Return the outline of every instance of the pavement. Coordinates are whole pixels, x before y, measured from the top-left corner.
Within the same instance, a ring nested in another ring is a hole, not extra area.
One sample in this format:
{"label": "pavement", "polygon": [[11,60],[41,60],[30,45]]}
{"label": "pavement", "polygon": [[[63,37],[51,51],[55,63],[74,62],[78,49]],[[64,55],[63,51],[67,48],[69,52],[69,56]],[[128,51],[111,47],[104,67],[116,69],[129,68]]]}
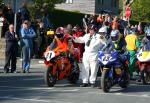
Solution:
{"label": "pavement", "polygon": [[67,80],[62,80],[57,82],[55,86],[51,88],[46,86],[43,78],[45,69],[45,65],[41,63],[37,63],[40,61],[38,60],[32,60],[32,62],[30,71],[31,72],[26,74],[20,73],[21,66],[21,62],[19,61],[17,65],[17,72],[19,73],[14,73],[4,74],[3,71],[3,63],[0,61],[2,65],[0,65],[0,103],[149,103],[150,99],[150,85],[143,85],[132,80],[129,86],[129,87],[125,89],[121,89],[119,86],[115,86],[111,89],[110,93],[103,93],[101,89],[99,89],[100,81],[100,77],[98,77],[97,82],[97,86],[96,88],[86,87],[81,87],[80,88],[79,83],[75,85],[69,84]]}

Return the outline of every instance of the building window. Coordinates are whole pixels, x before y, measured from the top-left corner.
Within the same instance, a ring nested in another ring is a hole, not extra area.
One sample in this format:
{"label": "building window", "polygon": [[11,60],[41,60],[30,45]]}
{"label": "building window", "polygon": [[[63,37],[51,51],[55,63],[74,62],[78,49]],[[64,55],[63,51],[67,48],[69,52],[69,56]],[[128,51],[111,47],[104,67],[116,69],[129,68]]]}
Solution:
{"label": "building window", "polygon": [[98,0],[98,4],[103,5],[104,4],[104,0]]}

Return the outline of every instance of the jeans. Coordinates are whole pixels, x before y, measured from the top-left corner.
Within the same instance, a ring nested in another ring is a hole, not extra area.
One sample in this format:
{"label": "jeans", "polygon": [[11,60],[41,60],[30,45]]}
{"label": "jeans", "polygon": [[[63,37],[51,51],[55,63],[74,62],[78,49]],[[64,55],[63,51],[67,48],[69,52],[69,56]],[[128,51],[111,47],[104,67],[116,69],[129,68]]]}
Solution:
{"label": "jeans", "polygon": [[29,71],[30,66],[31,52],[31,47],[25,46],[22,48],[22,58],[23,56],[22,65],[22,69],[26,71]]}

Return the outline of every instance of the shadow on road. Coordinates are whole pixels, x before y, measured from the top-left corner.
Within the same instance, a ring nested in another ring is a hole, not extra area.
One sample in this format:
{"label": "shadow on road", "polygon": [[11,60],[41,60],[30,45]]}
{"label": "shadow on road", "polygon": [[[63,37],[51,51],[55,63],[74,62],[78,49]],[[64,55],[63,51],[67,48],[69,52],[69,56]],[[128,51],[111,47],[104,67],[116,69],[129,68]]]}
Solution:
{"label": "shadow on road", "polygon": [[124,89],[120,87],[117,88],[121,88],[119,90],[115,91],[111,91],[111,93],[121,93],[119,92],[124,93],[134,93],[147,92],[149,93],[150,91],[150,85],[144,85],[136,83],[132,83],[132,84],[128,86],[128,87]]}

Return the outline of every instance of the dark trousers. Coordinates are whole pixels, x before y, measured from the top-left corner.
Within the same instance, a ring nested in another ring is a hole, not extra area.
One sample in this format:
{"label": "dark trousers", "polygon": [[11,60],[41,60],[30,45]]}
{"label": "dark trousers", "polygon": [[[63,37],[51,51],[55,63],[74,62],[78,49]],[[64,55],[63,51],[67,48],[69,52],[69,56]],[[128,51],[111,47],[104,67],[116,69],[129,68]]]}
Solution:
{"label": "dark trousers", "polygon": [[16,69],[16,61],[17,63],[16,52],[14,51],[8,51],[10,52],[5,52],[5,62],[4,71],[8,73],[9,72],[9,68],[11,65],[11,73],[13,73]]}

